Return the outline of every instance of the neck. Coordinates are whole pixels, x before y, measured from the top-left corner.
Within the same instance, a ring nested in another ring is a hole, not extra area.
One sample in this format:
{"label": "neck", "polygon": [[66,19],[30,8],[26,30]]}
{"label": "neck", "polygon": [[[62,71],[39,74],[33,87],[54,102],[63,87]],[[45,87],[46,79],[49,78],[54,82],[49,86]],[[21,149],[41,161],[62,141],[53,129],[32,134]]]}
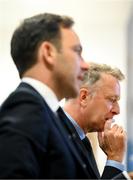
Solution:
{"label": "neck", "polygon": [[80,110],[80,106],[77,101],[79,100],[77,99],[71,99],[67,101],[64,107],[64,109],[77,123],[83,130],[85,134],[85,130],[82,124],[82,115]]}
{"label": "neck", "polygon": [[43,69],[43,68],[37,65],[34,66],[23,74],[23,77],[29,77],[37,80],[43,83],[44,84],[46,84],[49,88],[53,90],[53,91],[57,97],[58,100],[61,100],[62,98],[61,94],[59,93],[54,82],[54,77],[53,79],[51,71],[47,70],[48,69]]}

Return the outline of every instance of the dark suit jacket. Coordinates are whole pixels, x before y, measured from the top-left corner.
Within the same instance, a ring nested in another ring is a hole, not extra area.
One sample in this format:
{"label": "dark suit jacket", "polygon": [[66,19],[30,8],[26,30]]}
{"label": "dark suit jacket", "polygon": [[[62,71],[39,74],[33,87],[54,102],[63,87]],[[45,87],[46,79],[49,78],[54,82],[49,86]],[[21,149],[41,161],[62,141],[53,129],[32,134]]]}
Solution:
{"label": "dark suit jacket", "polygon": [[21,83],[19,87],[9,96],[2,106],[0,112],[0,178],[88,178],[88,173],[85,165],[71,141],[71,137],[66,131],[60,122],[60,119],[56,117],[41,96],[29,85],[25,83]]}
{"label": "dark suit jacket", "polygon": [[[40,96],[38,92],[29,85],[25,83],[21,83],[19,87],[11,94],[3,104],[0,110],[0,178],[44,178],[73,179],[96,178],[97,176],[88,165],[85,160],[84,156],[82,157],[73,140],[72,136],[62,123],[60,118],[56,117],[42,97]],[[112,177],[112,174],[118,174],[119,170],[108,167],[110,169],[104,174],[109,174],[110,170],[110,177]]]}
{"label": "dark suit jacket", "polygon": [[[91,152],[89,154],[88,150],[89,151],[88,147],[87,150],[84,145],[83,147],[83,143],[80,138],[75,128],[71,122],[68,118],[63,111],[64,110],[60,110],[60,117],[62,120],[61,122],[63,123],[69,133],[72,134],[73,141],[75,142],[75,146],[76,146],[78,151],[80,152],[80,156],[83,158],[84,156],[84,162],[86,162],[88,173],[89,171],[89,178],[92,179],[127,179],[122,172],[118,169],[114,167],[110,166],[105,166],[102,176],[100,178],[100,174],[96,163],[95,160],[94,156],[91,150],[93,149],[90,149]],[[90,144],[89,146],[91,146]]]}

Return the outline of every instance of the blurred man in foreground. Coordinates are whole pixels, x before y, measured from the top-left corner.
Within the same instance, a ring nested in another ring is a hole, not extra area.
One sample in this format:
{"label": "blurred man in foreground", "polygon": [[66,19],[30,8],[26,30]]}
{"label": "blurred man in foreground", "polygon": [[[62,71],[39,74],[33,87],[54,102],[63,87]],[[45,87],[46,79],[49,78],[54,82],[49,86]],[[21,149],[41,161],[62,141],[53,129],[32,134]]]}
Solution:
{"label": "blurred man in foreground", "polygon": [[81,55],[82,51],[82,47],[79,38],[72,28],[74,23],[71,18],[54,14],[44,13],[25,19],[15,31],[11,40],[11,54],[14,62],[17,68],[22,81],[15,91],[8,97],[1,107],[0,114],[0,179],[24,179],[40,179],[38,178],[44,179],[55,178],[59,179],[88,178],[87,171],[84,167],[79,154],[68,138],[69,135],[62,125],[58,117],[57,112],[59,106],[58,101],[65,97],[68,98],[76,97],[79,92],[79,86],[85,69],[87,64],[83,60]]}

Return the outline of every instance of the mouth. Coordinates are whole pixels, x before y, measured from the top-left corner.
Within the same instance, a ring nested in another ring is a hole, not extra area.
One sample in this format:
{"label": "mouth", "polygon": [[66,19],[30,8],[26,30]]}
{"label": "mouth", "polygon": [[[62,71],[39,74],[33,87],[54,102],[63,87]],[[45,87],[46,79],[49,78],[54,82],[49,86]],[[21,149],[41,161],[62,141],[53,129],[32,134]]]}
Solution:
{"label": "mouth", "polygon": [[107,121],[111,119],[113,119],[113,117],[107,117],[106,116],[105,121]]}
{"label": "mouth", "polygon": [[84,77],[83,75],[79,75],[77,78],[79,79],[77,80],[83,81]]}
{"label": "mouth", "polygon": [[109,118],[105,118],[105,122],[111,119],[113,124],[115,122],[115,119],[112,118],[114,117],[107,117]]}

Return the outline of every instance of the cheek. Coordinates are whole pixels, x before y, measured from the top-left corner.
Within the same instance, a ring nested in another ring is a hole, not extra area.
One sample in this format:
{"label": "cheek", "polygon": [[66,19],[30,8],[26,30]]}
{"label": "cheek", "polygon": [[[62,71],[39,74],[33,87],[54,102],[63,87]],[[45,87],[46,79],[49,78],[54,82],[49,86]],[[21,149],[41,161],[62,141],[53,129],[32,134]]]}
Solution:
{"label": "cheek", "polygon": [[69,53],[67,55],[65,54],[64,58],[65,56],[65,58],[67,70],[69,72],[71,72],[71,74],[78,74],[80,72],[81,68],[81,61],[79,57],[77,56],[78,55],[73,52]]}
{"label": "cheek", "polygon": [[111,109],[111,105],[105,102],[99,102],[98,104],[98,101],[95,105],[94,110],[95,108],[95,112],[97,116],[97,120],[99,117],[99,119],[103,119],[105,117],[103,116],[107,116],[105,115],[109,113]]}
{"label": "cheek", "polygon": [[81,66],[81,61],[79,57],[78,58],[77,54],[73,53],[71,55],[70,53],[67,57],[67,61],[70,61],[68,62],[70,66],[70,68],[73,68],[73,71],[79,71],[79,70]]}
{"label": "cheek", "polygon": [[112,103],[110,103],[108,102],[106,106],[108,112],[110,112],[112,108]]}

